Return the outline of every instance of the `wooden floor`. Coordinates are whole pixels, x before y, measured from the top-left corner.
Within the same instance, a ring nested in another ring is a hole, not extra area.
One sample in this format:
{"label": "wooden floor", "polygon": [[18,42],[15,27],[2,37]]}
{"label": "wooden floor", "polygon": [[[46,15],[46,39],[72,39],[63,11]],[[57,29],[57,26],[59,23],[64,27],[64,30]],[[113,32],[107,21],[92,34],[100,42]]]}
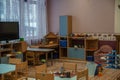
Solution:
{"label": "wooden floor", "polygon": [[[105,69],[103,73],[105,73],[101,76],[103,77],[94,76],[96,77],[89,78],[89,80],[120,80],[120,77],[117,79],[116,77],[120,76],[120,70],[120,69],[112,69],[106,68],[108,69]],[[35,80],[32,78],[35,78],[35,66],[29,66],[29,77],[31,77],[27,80]],[[85,66],[82,62],[82,64],[78,62],[77,64],[79,69],[85,68],[83,67]],[[59,62],[58,64],[60,65]]]}

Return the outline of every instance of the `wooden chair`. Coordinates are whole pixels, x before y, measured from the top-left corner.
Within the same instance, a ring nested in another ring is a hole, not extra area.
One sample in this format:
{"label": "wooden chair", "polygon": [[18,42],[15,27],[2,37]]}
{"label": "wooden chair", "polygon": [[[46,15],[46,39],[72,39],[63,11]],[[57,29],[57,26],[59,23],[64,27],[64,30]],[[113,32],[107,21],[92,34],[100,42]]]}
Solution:
{"label": "wooden chair", "polygon": [[75,63],[68,62],[64,62],[63,65],[64,69],[67,70],[71,70],[76,72],[77,70],[77,64]]}
{"label": "wooden chair", "polygon": [[9,63],[12,64],[20,64],[22,62],[20,58],[9,58]]}
{"label": "wooden chair", "polygon": [[25,62],[21,62],[21,63],[16,65],[16,70],[17,76],[16,74],[17,79],[21,80],[26,79],[27,80],[28,78],[28,62],[26,60]]}
{"label": "wooden chair", "polygon": [[35,53],[31,51],[27,51],[26,54],[26,59],[28,62],[28,64],[31,64],[31,62],[34,66],[36,63],[36,57]]}
{"label": "wooden chair", "polygon": [[[36,79],[39,79],[40,78],[40,74],[44,72],[45,74],[47,71],[47,65],[45,64],[41,64],[43,65],[35,66],[35,73]],[[42,80],[42,79],[41,78],[41,80]]]}
{"label": "wooden chair", "polygon": [[[13,65],[21,64],[21,59],[17,58],[9,58],[8,61],[9,64],[15,64]],[[7,74],[5,74],[5,79],[8,80],[13,80],[14,78],[18,78],[16,76],[16,72],[15,74],[16,70],[15,72],[11,72]]]}
{"label": "wooden chair", "polygon": [[[82,71],[77,71],[77,80],[82,80],[83,78],[86,78],[84,80],[88,80],[88,69],[86,69]],[[82,78],[82,79],[81,78]]]}
{"label": "wooden chair", "polygon": [[15,72],[14,72],[10,74],[4,75],[7,77],[4,77],[8,80],[28,80],[28,65],[27,61],[25,62],[21,62],[20,64],[16,64],[16,68]]}

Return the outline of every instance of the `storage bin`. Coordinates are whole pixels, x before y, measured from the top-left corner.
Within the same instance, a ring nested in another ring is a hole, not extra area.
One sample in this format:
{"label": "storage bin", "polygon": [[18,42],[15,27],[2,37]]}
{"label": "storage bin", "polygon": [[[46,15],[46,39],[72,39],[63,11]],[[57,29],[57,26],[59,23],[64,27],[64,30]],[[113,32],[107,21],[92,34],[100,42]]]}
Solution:
{"label": "storage bin", "polygon": [[60,46],[63,47],[67,47],[67,40],[60,40]]}
{"label": "storage bin", "polygon": [[94,57],[92,56],[87,56],[87,61],[94,61]]}

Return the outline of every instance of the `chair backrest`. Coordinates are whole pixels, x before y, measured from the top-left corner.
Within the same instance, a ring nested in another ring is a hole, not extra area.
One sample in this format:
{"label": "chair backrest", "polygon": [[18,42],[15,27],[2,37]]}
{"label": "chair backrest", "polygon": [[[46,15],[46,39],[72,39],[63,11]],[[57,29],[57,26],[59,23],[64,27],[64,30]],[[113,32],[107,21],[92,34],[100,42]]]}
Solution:
{"label": "chair backrest", "polygon": [[85,79],[84,80],[88,80],[88,69],[84,69],[86,70],[78,71],[77,72],[77,80],[82,80],[84,77]]}
{"label": "chair backrest", "polygon": [[22,62],[20,58],[9,58],[9,63],[12,64],[20,64]]}
{"label": "chair backrest", "polygon": [[35,53],[31,51],[27,51],[29,52],[26,52],[26,60],[30,61],[31,60],[35,60],[36,56],[35,58]]}
{"label": "chair backrest", "polygon": [[39,76],[38,74],[37,79],[44,80],[54,80],[54,74],[48,73],[39,73]]}
{"label": "chair backrest", "polygon": [[36,74],[38,72],[46,72],[47,70],[47,65],[45,64],[41,64],[43,65],[35,66],[35,70]]}
{"label": "chair backrest", "polygon": [[[43,65],[35,66],[35,76],[36,76],[36,80],[38,79],[40,79],[40,80],[50,80],[49,78],[48,79],[46,79],[47,76],[43,76],[47,72],[47,65],[46,64],[42,64]],[[44,74],[43,73],[44,73]],[[51,80],[52,80],[52,79]]]}
{"label": "chair backrest", "polygon": [[64,62],[63,65],[64,69],[67,70],[72,70],[76,72],[77,68],[77,64],[75,63],[68,62]]}

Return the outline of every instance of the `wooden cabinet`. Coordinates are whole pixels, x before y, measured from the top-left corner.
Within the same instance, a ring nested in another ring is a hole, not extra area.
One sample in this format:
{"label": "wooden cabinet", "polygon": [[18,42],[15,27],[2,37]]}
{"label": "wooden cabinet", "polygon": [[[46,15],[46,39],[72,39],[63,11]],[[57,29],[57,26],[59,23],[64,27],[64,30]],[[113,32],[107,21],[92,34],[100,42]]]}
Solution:
{"label": "wooden cabinet", "polygon": [[68,40],[67,36],[71,33],[72,33],[72,16],[64,15],[66,16],[60,16],[59,19],[60,23],[59,21],[60,25],[59,34],[60,35],[59,40],[59,45],[60,43],[59,48],[59,54],[60,58],[67,58],[68,54],[67,56],[68,51],[67,53],[68,49]]}

